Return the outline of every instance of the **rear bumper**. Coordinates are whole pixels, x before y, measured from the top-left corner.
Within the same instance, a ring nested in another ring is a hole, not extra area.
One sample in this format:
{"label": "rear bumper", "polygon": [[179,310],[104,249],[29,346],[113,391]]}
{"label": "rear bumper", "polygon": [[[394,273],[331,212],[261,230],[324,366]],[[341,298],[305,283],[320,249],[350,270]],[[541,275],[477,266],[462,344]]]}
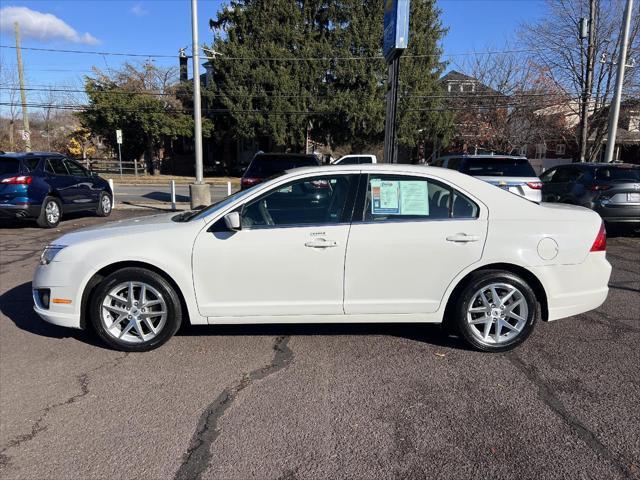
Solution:
{"label": "rear bumper", "polygon": [[40,213],[41,205],[21,204],[16,205],[12,204],[0,204],[0,217],[5,218],[34,218],[38,217]]}
{"label": "rear bumper", "polygon": [[542,280],[547,295],[548,311],[548,320],[552,321],[586,312],[597,308],[604,303],[608,294],[608,284],[612,268],[606,257],[605,252],[591,252],[583,263],[575,265],[559,265],[536,267],[531,270]]}

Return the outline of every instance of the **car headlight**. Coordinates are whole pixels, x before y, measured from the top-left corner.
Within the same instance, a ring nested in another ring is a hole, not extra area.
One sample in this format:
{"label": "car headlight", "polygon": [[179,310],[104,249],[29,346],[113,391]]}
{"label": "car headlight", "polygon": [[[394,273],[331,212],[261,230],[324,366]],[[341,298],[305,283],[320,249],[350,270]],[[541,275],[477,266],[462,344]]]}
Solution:
{"label": "car headlight", "polygon": [[60,251],[66,247],[65,245],[47,245],[41,254],[40,261],[40,265],[48,265],[55,257]]}

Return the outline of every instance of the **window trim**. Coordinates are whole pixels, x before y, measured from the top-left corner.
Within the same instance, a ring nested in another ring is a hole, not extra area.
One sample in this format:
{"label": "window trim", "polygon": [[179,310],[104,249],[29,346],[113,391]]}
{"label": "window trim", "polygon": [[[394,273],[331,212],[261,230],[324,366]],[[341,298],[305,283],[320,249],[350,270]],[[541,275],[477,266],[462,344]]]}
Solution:
{"label": "window trim", "polygon": [[[352,223],[355,210],[356,199],[359,192],[359,179],[362,175],[358,172],[337,172],[296,178],[284,183],[278,184],[267,191],[257,196],[251,198],[223,214],[222,218],[228,213],[238,211],[241,217],[247,205],[255,203],[270,195],[276,191],[298,182],[307,182],[328,177],[343,176],[350,175],[354,177],[354,181],[350,186],[345,202],[345,209],[339,222],[322,222],[274,225],[262,225],[247,227],[242,226],[242,230],[267,230],[285,228],[312,228],[345,225],[349,225]],[[218,221],[213,222],[214,226]]]}
{"label": "window trim", "polygon": [[[398,172],[398,173],[385,172],[381,173],[376,173],[362,172],[357,193],[358,197],[355,204],[351,222],[352,225],[375,224],[388,224],[424,222],[447,221],[478,220],[481,215],[481,206],[467,194],[454,186],[440,179],[428,176],[422,176],[414,173],[410,174]],[[421,218],[403,219],[401,215],[397,216],[397,219],[371,220],[365,220],[365,216],[366,194],[368,190],[369,180],[371,175],[380,176],[403,177],[408,179],[421,180],[434,183],[446,188],[450,191],[448,203],[448,218]],[[476,208],[476,215],[472,217],[458,218],[452,217],[453,199],[454,194],[458,194],[473,204]]]}

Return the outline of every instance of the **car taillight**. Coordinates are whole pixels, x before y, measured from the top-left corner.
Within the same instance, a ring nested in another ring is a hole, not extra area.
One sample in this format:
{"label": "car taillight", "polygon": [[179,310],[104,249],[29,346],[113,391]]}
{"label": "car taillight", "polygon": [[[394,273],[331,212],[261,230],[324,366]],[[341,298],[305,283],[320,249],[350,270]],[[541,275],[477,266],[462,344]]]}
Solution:
{"label": "car taillight", "polygon": [[528,186],[533,189],[535,189],[537,190],[542,188],[543,184],[542,182],[527,182],[527,186]]}
{"label": "car taillight", "polygon": [[5,184],[22,184],[27,185],[32,183],[32,177],[30,176],[16,176],[12,177],[9,177],[1,180],[0,183]]}
{"label": "car taillight", "polygon": [[590,185],[588,188],[588,190],[593,191],[600,191],[607,190],[612,187],[609,185]]}
{"label": "car taillight", "polygon": [[244,187],[249,187],[254,185],[260,183],[260,179],[258,178],[247,178],[243,177],[241,180],[241,186]]}
{"label": "car taillight", "polygon": [[606,249],[607,238],[606,233],[604,222],[602,222],[598,233],[590,250],[590,252],[594,252],[605,251]]}

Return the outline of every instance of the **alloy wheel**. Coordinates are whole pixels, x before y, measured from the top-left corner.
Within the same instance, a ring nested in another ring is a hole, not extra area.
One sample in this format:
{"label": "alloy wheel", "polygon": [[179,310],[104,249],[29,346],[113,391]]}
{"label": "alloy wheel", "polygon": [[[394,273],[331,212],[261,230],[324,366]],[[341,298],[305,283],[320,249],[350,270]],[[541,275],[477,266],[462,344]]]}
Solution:
{"label": "alloy wheel", "polygon": [[528,320],[529,314],[529,306],[526,298],[520,290],[512,285],[505,283],[492,283],[479,289],[474,294],[467,310],[467,319],[472,335],[485,345],[498,345],[511,341],[521,334]]}
{"label": "alloy wheel", "polygon": [[45,207],[45,213],[47,221],[51,224],[55,224],[59,221],[60,215],[60,210],[58,204],[54,201],[49,201]]}
{"label": "alloy wheel", "polygon": [[157,289],[146,283],[138,281],[129,281],[117,285],[109,291],[103,299],[100,318],[105,330],[112,338],[129,343],[140,343],[148,341],[160,334],[167,321],[167,305],[162,295]]}
{"label": "alloy wheel", "polygon": [[107,214],[110,213],[111,209],[111,200],[109,196],[105,194],[105,195],[102,196],[101,204],[103,213]]}

